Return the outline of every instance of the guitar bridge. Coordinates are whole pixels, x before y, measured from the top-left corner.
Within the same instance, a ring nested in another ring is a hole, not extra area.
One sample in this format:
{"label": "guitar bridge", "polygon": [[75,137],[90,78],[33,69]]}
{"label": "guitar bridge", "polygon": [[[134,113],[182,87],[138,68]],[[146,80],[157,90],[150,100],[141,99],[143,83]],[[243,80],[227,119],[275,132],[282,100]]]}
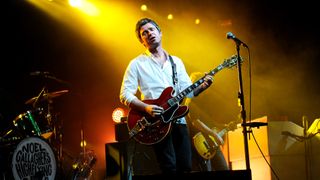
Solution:
{"label": "guitar bridge", "polygon": [[150,124],[144,116],[142,119],[138,120],[135,126],[130,130],[129,135],[130,138],[134,136],[140,132],[145,129],[145,127],[150,125]]}

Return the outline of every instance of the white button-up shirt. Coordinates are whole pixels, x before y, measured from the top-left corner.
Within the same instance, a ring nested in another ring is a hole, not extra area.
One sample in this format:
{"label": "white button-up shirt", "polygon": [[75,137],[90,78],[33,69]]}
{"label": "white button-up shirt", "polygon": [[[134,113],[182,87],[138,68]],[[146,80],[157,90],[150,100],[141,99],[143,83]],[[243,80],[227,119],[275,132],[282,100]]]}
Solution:
{"label": "white button-up shirt", "polygon": [[[124,75],[120,92],[120,101],[125,105],[129,106],[132,101],[137,98],[136,94],[138,89],[140,90],[141,94],[141,100],[148,99],[155,99],[159,98],[164,89],[170,86],[175,88],[175,95],[190,86],[192,83],[187,73],[184,65],[181,59],[175,56],[171,56],[176,66],[177,77],[178,81],[174,87],[173,80],[173,73],[171,64],[168,58],[163,65],[159,63],[152,57],[150,53],[146,52],[146,53],[140,55],[133,59],[129,64],[126,70]],[[178,119],[183,124],[187,124],[184,118]],[[193,93],[189,93],[188,97],[193,97]]]}

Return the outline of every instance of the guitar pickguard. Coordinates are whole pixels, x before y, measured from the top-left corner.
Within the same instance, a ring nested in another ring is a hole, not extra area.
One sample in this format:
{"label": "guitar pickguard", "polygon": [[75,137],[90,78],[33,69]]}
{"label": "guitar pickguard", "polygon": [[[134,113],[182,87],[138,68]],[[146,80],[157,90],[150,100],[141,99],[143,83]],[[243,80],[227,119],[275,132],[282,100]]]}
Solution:
{"label": "guitar pickguard", "polygon": [[175,103],[177,104],[175,104],[171,107],[165,110],[163,114],[162,113],[161,118],[164,123],[168,123],[173,117],[174,113],[176,112],[179,107],[179,104]]}

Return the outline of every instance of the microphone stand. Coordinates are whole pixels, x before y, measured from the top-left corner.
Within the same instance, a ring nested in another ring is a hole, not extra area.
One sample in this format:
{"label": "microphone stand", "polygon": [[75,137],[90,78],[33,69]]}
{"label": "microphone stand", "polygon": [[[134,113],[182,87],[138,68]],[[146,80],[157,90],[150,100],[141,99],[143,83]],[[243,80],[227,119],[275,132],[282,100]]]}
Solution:
{"label": "microphone stand", "polygon": [[240,101],[240,105],[241,109],[240,111],[242,122],[244,141],[245,159],[246,165],[246,169],[249,170],[250,170],[249,154],[248,141],[247,133],[249,132],[246,125],[246,112],[244,102],[243,88],[242,77],[241,66],[240,47],[241,43],[240,42],[236,42],[236,46],[237,56],[238,60],[237,60],[239,85],[239,88],[238,97]]}

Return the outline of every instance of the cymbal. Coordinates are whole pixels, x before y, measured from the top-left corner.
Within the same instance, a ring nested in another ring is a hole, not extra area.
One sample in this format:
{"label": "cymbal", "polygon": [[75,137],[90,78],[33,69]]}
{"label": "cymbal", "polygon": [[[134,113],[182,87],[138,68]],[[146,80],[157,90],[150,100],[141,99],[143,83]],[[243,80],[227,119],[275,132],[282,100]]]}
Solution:
{"label": "cymbal", "polygon": [[[41,96],[40,99],[50,99],[61,96],[62,95],[69,92],[69,90],[60,90],[62,91],[57,91],[49,93],[46,93]],[[25,102],[25,104],[31,104],[35,102],[38,97],[36,96],[37,97],[33,97]]]}

